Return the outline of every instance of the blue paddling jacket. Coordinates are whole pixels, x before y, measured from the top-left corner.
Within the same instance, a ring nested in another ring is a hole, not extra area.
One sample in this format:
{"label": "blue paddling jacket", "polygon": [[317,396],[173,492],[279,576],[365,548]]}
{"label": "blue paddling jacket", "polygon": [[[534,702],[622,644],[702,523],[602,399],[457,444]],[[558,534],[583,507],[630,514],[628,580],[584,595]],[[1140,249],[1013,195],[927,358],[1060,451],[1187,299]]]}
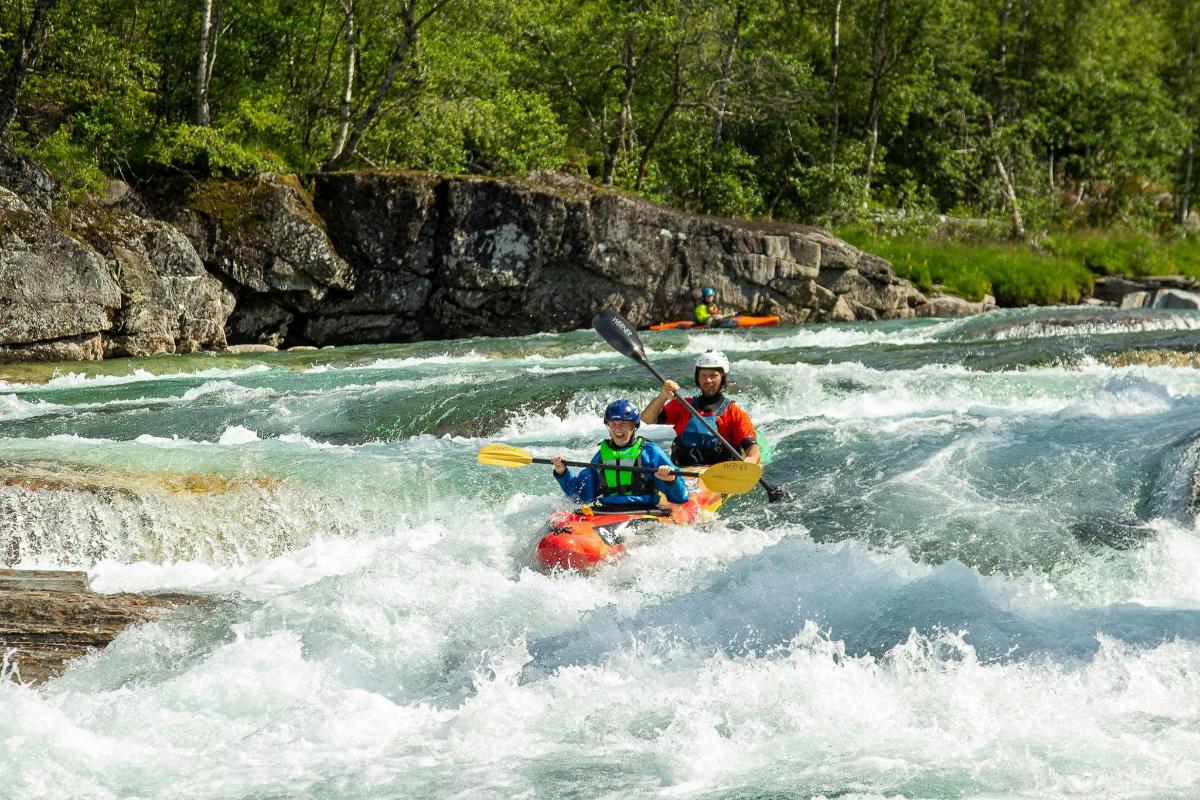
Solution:
{"label": "blue paddling jacket", "polygon": [[554,475],[565,494],[578,502],[589,503],[598,500],[606,507],[645,507],[658,505],[660,490],[671,503],[685,503],[688,499],[688,490],[682,476],[677,476],[672,482],[664,482],[649,474],[603,469],[604,464],[645,467],[652,469],[665,465],[675,468],[674,464],[658,445],[639,436],[634,438],[626,448],[618,448],[609,440],[604,440],[590,462],[599,465],[598,469],[584,468],[576,477],[568,468],[563,475]]}

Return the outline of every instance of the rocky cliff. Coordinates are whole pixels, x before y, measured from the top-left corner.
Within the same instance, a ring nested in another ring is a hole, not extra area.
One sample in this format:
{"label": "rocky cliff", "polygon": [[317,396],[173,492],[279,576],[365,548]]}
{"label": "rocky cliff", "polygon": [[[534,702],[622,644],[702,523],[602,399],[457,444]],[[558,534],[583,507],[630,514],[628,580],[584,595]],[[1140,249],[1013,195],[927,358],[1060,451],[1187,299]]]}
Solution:
{"label": "rocky cliff", "polygon": [[425,174],[346,173],[315,178],[315,208],[326,221],[334,246],[353,266],[357,291],[337,294],[308,321],[308,338],[347,342],[376,340],[382,335],[401,338],[520,334],[585,327],[599,307],[615,308],[636,325],[689,316],[702,286],[715,286],[723,305],[751,314],[779,314],[786,323],[913,317],[928,301],[905,280],[894,277],[890,265],[817,229],[795,225],[754,223],[686,214],[561,175],[539,174],[523,180],[433,176]]}
{"label": "rocky cliff", "polygon": [[819,229],[795,225],[747,222],[686,214],[567,176],[545,173],[520,180],[408,173],[348,173],[314,176],[306,188],[292,176],[265,175],[243,180],[208,180],[143,187],[141,195],[116,182],[106,198],[86,207],[62,207],[52,178],[37,164],[0,148],[0,360],[86,359],[224,348],[229,343],[322,345],[555,331],[584,327],[600,307],[614,308],[638,325],[689,316],[701,286],[715,286],[725,307],[752,314],[779,314],[785,323],[886,319],[975,312],[982,306],[926,297],[894,273],[887,262],[856,249]]}

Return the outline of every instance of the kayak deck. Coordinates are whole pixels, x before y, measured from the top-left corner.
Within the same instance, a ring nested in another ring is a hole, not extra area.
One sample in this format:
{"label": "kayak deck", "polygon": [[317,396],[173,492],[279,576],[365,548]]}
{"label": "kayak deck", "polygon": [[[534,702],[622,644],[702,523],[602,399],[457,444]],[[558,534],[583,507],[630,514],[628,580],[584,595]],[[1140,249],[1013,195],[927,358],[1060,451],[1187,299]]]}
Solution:
{"label": "kayak deck", "polygon": [[727,318],[721,322],[711,326],[698,325],[692,320],[679,320],[651,325],[649,329],[655,331],[677,329],[701,329],[745,327],[761,327],[779,325],[780,317],[776,315],[760,316],[737,315]]}
{"label": "kayak deck", "polygon": [[687,524],[697,521],[703,513],[714,511],[724,502],[724,495],[701,490],[693,493],[686,504],[670,504],[660,508],[623,511],[587,506],[570,511],[559,511],[552,514],[535,552],[536,565],[545,570],[557,568],[587,571],[612,560],[625,553],[627,535],[648,524]]}

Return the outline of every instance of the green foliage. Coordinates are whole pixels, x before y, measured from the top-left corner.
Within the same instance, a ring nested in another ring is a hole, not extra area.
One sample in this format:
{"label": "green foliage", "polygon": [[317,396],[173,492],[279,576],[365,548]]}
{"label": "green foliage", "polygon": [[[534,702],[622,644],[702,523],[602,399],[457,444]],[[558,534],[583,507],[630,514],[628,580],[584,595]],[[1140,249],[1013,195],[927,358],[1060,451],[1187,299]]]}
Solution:
{"label": "green foliage", "polygon": [[[209,126],[195,125],[200,6],[190,0],[81,0],[57,5],[35,68],[26,75],[12,137],[46,154],[74,187],[95,184],[92,168],[121,174],[165,167],[213,175],[315,170],[329,158],[340,127],[347,66],[354,66],[349,105],[355,145],[349,166],[423,169],[503,175],[561,167],[699,212],[848,225],[882,209],[904,209],[907,221],[944,213],[988,221],[973,227],[977,243],[1010,228],[1018,211],[1030,236],[1100,227],[1157,233],[1174,228],[1184,200],[1199,201],[1200,165],[1187,177],[1183,155],[1200,143],[1200,6],[1193,0],[893,0],[882,3],[798,3],[775,0],[484,0],[330,3],[323,0],[250,0],[216,4]],[[1111,240],[1099,254],[1083,243],[1050,238],[1048,259],[1117,262],[1116,271],[1169,269],[1175,249],[1158,239],[1127,254]],[[951,280],[978,294],[986,284],[1019,297],[987,273],[918,252],[904,254],[912,273],[931,284]],[[20,10],[0,4],[0,46],[9,54]],[[1041,296],[1071,295],[1064,285],[1029,273]],[[1023,274],[1015,264],[1004,266],[1003,248],[994,258],[998,274]],[[833,8],[842,9],[836,52],[831,34]],[[420,18],[416,37],[404,34]]]}
{"label": "green foliage", "polygon": [[1166,239],[1151,234],[1126,230],[1117,230],[1103,233],[1096,231],[1075,232],[1052,235],[1046,240],[1046,249],[1054,254],[1082,264],[1095,273],[1105,275],[1118,274],[1134,276],[1162,275],[1180,273],[1200,278],[1200,240],[1195,237],[1178,237]]}
{"label": "green foliage", "polygon": [[238,176],[270,171],[282,171],[287,168],[275,154],[243,145],[235,135],[236,130],[181,123],[166,130],[153,144],[148,154],[149,162],[160,166],[213,176]]}
{"label": "green foliage", "polygon": [[108,181],[107,175],[101,168],[91,151],[74,141],[70,131],[60,128],[33,147],[23,148],[29,156],[44,166],[60,184],[61,190],[67,198],[75,202],[80,202],[89,194],[98,194],[104,190]]}

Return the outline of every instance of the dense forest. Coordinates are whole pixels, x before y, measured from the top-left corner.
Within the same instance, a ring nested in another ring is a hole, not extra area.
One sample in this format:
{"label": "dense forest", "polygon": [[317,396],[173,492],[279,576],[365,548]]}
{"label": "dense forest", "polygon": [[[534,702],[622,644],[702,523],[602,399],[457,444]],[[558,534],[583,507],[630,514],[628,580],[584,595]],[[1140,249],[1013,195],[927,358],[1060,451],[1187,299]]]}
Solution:
{"label": "dense forest", "polygon": [[0,7],[0,138],[46,165],[76,197],[100,187],[108,174],[134,181],[168,170],[231,176],[269,169],[299,172],[373,167],[511,175],[542,168],[570,171],[692,211],[845,225],[885,212],[991,221],[1005,235],[1027,240],[1036,231],[1119,226],[1162,233],[1185,227],[1196,190],[1195,150],[1200,129],[1200,3],[1193,0],[141,0],[5,0]]}

